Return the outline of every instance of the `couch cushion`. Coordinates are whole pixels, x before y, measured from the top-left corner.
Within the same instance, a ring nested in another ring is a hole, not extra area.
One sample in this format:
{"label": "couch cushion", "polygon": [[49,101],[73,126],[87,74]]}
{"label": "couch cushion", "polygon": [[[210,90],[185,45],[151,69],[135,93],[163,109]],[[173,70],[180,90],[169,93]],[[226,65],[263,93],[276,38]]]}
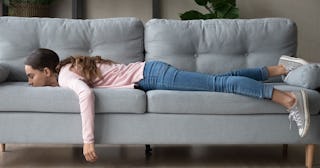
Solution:
{"label": "couch cushion", "polygon": [[[0,112],[12,111],[19,112],[46,112],[69,113],[80,113],[78,98],[75,93],[71,90],[66,88],[54,87],[34,87],[28,86],[27,82],[6,82],[1,84],[0,85],[0,107]],[[146,97],[145,92],[135,89],[114,89],[98,88],[94,89],[96,110],[96,113],[144,113],[146,110]]]}
{"label": "couch cushion", "polygon": [[[151,113],[160,113],[191,114],[275,114],[288,113],[285,108],[279,105],[268,100],[263,99],[261,100],[245,96],[238,95],[218,92],[209,92],[187,91],[175,91],[156,90],[147,92],[148,109],[147,111]],[[320,93],[316,91],[312,90],[306,90],[308,94],[309,98],[309,108],[311,114],[316,114],[320,112]],[[302,88],[280,84],[275,87],[282,90],[297,90]]]}
{"label": "couch cushion", "polygon": [[9,69],[5,66],[1,64],[0,65],[0,83],[6,80],[7,80],[8,75],[9,73]]}
{"label": "couch cushion", "polygon": [[267,18],[265,19],[232,19],[194,20],[184,21],[176,20],[154,19],[147,22],[145,26],[145,40],[146,60],[160,60],[166,62],[184,70],[208,73],[220,73],[235,69],[271,65],[277,65],[280,56],[284,54],[289,55],[295,55],[297,46],[297,31],[296,24],[289,19],[279,18]]}
{"label": "couch cushion", "polygon": [[0,17],[0,63],[6,64],[10,68],[10,73],[8,79],[11,81],[28,81],[24,72],[24,63],[25,59],[34,49],[41,48],[48,48],[56,51],[61,59],[71,55],[89,55],[93,56],[98,55],[115,61],[121,63],[128,63],[144,60],[144,27],[142,22],[135,18],[113,18],[103,19],[81,20],[71,19],[49,18],[34,18],[12,17]]}

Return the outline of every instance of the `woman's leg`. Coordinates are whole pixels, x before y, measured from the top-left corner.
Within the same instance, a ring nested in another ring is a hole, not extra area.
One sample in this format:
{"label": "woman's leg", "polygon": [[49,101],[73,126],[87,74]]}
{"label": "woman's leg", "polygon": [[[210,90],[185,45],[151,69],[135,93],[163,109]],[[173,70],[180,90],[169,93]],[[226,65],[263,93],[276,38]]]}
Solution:
{"label": "woman's leg", "polygon": [[282,65],[274,65],[276,66],[272,66],[257,68],[251,68],[236,70],[229,72],[221,74],[216,75],[219,76],[242,76],[250,78],[258,81],[262,81],[266,80],[270,77],[278,76],[287,74],[287,72],[284,66]]}
{"label": "woman's leg", "polygon": [[286,75],[288,72],[284,66],[282,65],[277,65],[275,66],[269,66],[267,67],[268,71],[269,77],[273,77],[282,75]]}
{"label": "woman's leg", "polygon": [[294,104],[296,100],[296,99],[292,93],[290,92],[281,91],[276,89],[273,89],[272,99],[271,99],[272,101],[281,105],[285,107],[287,108],[285,109],[290,109]]}
{"label": "woman's leg", "polygon": [[291,107],[294,101],[294,97],[291,93],[278,90],[274,89],[272,85],[266,85],[262,83],[247,77],[240,75],[255,76],[264,76],[260,74],[266,74],[271,77],[280,75],[286,72],[283,66],[281,65],[258,68],[245,69],[236,71],[229,72],[224,75],[210,75],[202,73],[184,71],[177,69],[170,65],[162,62],[155,61],[147,63],[144,72],[144,79],[140,81],[139,86],[144,90],[152,90],[156,89],[169,90],[185,90],[208,91],[213,91],[230,93],[234,93],[253,97],[262,98],[266,98],[270,99],[275,102],[282,105],[287,108]]}
{"label": "woman's leg", "polygon": [[[139,82],[140,88],[144,90],[175,90],[198,91],[212,91],[219,92],[232,93],[254,97],[259,98],[264,98],[271,99],[272,95],[273,87],[272,85],[266,85],[253,79],[247,77],[241,76],[231,76],[211,75],[202,73],[192,72],[185,71],[179,70],[167,64],[160,62],[148,62],[145,67],[144,74],[144,79]],[[234,73],[234,74],[239,73],[249,74],[249,72],[254,72],[254,70],[246,69]],[[265,69],[264,72],[266,72],[268,68],[260,68]]]}
{"label": "woman's leg", "polygon": [[[289,119],[296,122],[299,130],[299,134],[301,137],[305,136],[309,126],[309,117],[307,97],[303,90],[296,92],[287,92],[274,89],[272,85],[268,85],[250,78],[242,76],[217,76],[194,72],[181,71],[167,64],[159,62],[146,63],[144,74],[144,79],[139,82],[140,88],[146,91],[149,90],[177,90],[200,91],[210,91],[232,93],[259,98],[271,99],[272,101],[281,105],[288,109],[289,113]],[[276,75],[284,72],[278,72],[277,69],[268,69],[271,75]]]}

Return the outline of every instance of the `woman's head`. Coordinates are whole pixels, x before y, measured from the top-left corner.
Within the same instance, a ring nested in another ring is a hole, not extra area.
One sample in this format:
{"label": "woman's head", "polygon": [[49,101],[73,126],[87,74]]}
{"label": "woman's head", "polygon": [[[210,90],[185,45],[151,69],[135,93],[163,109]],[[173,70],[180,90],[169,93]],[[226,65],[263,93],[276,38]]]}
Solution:
{"label": "woman's head", "polygon": [[40,48],[35,50],[27,57],[27,58],[25,62],[25,71],[28,78],[28,81],[30,85],[35,86],[57,86],[57,76],[56,67],[59,63],[59,58],[57,54],[53,51],[49,49]]}

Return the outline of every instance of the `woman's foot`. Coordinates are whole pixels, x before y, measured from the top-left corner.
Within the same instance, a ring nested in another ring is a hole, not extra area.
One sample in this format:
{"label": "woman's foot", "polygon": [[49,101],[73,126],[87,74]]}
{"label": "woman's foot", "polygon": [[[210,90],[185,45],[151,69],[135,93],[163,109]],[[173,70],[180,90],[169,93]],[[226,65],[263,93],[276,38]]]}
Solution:
{"label": "woman's foot", "polygon": [[283,75],[287,75],[287,71],[284,65],[278,64],[280,65],[270,66],[267,67],[268,71],[268,75],[270,75],[267,77],[271,77]]}
{"label": "woman's foot", "polygon": [[293,70],[303,65],[305,65],[309,63],[303,59],[299,58],[292,57],[288,56],[282,55],[279,60],[279,65],[283,65],[285,68],[287,72],[288,73]]}

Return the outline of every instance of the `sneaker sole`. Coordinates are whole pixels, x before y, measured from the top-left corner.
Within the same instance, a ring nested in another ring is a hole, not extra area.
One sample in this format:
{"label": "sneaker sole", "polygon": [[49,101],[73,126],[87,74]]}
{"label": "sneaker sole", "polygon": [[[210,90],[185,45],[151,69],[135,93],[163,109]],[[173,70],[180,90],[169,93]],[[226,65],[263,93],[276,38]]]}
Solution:
{"label": "sneaker sole", "polygon": [[310,117],[308,106],[308,101],[306,93],[302,90],[299,92],[301,92],[304,102],[303,100],[303,105],[305,106],[303,106],[305,113],[304,112],[305,118],[305,125],[303,135],[302,133],[301,138],[305,136],[309,128],[310,124],[310,119],[309,115]]}
{"label": "sneaker sole", "polygon": [[283,59],[283,61],[292,62],[298,63],[302,65],[304,65],[308,64],[308,62],[300,58],[290,57],[291,56],[282,55],[280,58],[280,63]]}

